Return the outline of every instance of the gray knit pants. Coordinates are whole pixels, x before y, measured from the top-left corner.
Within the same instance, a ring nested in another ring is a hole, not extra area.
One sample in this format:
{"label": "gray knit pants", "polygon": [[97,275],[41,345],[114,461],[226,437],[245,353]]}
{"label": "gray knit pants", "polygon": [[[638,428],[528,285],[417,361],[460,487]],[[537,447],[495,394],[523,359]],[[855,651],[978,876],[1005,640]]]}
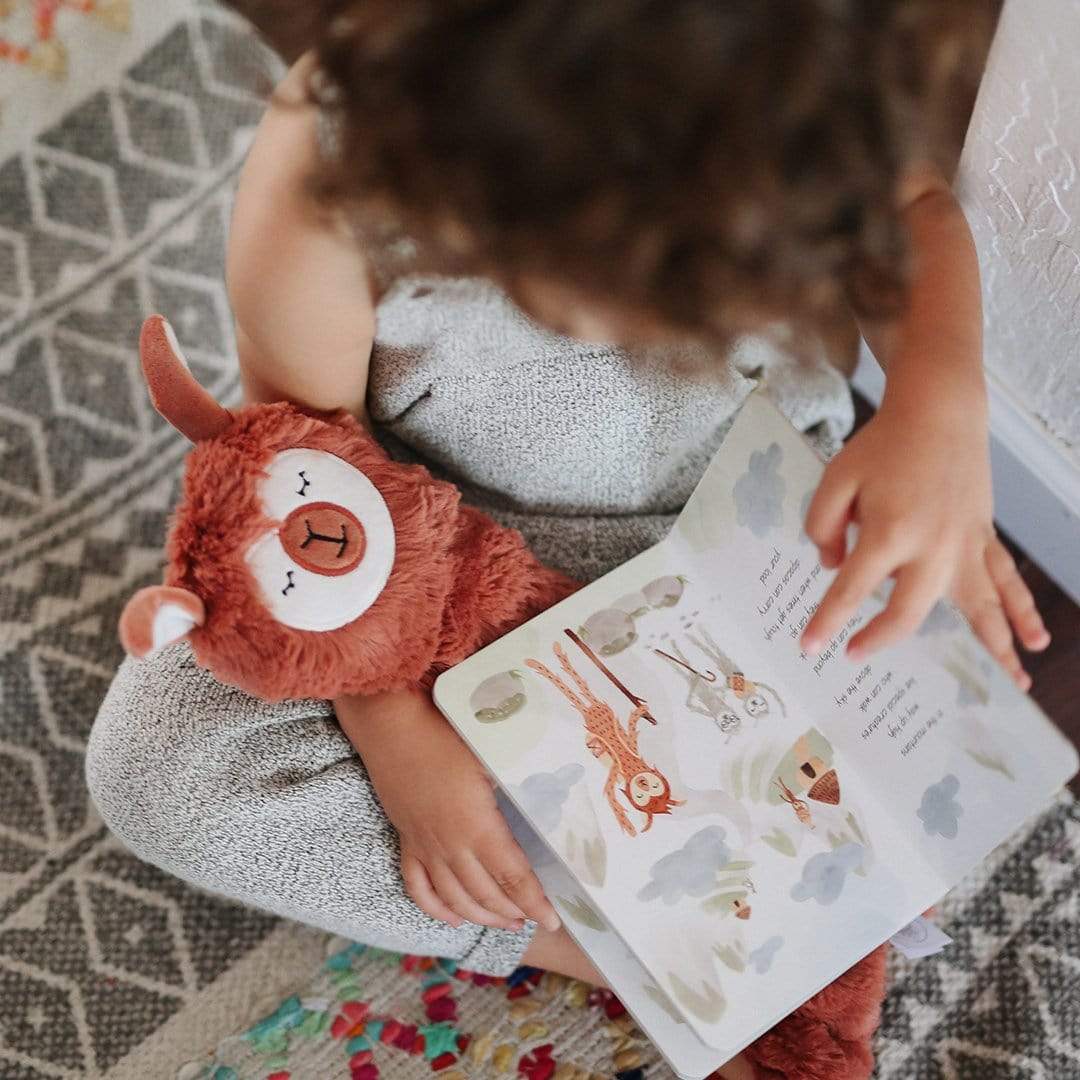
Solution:
{"label": "gray knit pants", "polygon": [[[90,793],[109,828],[139,857],[204,889],[365,943],[410,953],[445,956],[483,974],[507,974],[519,964],[534,928],[511,932],[466,924],[457,930],[424,914],[406,894],[400,872],[398,839],[380,804],[362,762],[338,726],[329,702],[311,700],[270,705],[222,684],[196,665],[189,648],[180,644],[147,661],[124,661],[103,703],[89,738],[86,770]],[[673,520],[670,515],[571,516],[517,514],[485,506],[503,524],[519,528],[537,557],[585,582],[605,573],[665,536]],[[507,816],[527,853],[539,842],[517,815]]]}
{"label": "gray knit pants", "polygon": [[511,932],[466,924],[457,929],[427,916],[407,897],[400,872],[398,838],[380,805],[363,765],[337,724],[328,702],[313,700],[270,705],[221,684],[195,664],[188,647],[181,644],[147,661],[125,660],[103,704],[89,739],[86,772],[91,795],[108,826],[139,857],[193,884],[253,906],[383,948],[456,959],[466,968],[487,974],[506,975],[519,964],[533,929]]}

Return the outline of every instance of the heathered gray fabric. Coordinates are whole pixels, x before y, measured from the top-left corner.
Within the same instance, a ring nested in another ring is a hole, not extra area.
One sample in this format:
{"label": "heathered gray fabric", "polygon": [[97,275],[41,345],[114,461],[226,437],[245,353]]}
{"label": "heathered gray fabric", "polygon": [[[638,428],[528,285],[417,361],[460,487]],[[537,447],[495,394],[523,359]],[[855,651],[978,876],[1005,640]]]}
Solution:
{"label": "heathered gray fabric", "polygon": [[425,915],[406,897],[398,867],[399,845],[363,767],[325,701],[305,701],[270,706],[222,684],[196,665],[188,646],[180,644],[146,661],[125,660],[102,706],[87,747],[87,781],[97,807],[110,828],[140,857],[196,885],[254,906],[383,948],[457,958],[467,969],[504,974],[516,967],[531,934],[494,931],[467,924],[458,930]]}
{"label": "heathered gray fabric", "polygon": [[[851,401],[843,378],[823,362],[802,365],[761,342],[745,342],[707,381],[672,375],[669,355],[655,350],[634,358],[619,348],[586,345],[546,332],[522,315],[497,289],[481,281],[402,278],[380,304],[369,391],[370,410],[392,450],[460,483],[468,500],[522,531],[540,558],[584,580],[600,575],[661,538],[716,450],[735,412],[761,376],[783,410],[829,454],[851,425]],[[519,962],[530,934],[450,927],[421,914],[404,892],[398,866],[398,843],[359,760],[322,701],[269,706],[217,683],[197,667],[182,646],[144,663],[125,662],[97,717],[86,757],[89,787],[106,822],[142,858],[208,890],[369,943],[410,952],[449,956],[482,973],[505,974]]]}
{"label": "heathered gray fabric", "polygon": [[672,363],[700,364],[701,352],[689,347],[627,351],[619,347],[581,343],[545,330],[527,317],[497,288],[483,280],[405,277],[392,287],[380,304],[368,395],[371,413],[391,448],[461,485],[467,500],[522,531],[542,558],[586,581],[609,570],[663,537],[723,439],[740,404],[762,378],[781,409],[828,456],[838,449],[852,422],[851,398],[844,378],[822,358],[801,362],[761,338],[741,341],[727,360],[705,360],[709,376],[676,375]]}

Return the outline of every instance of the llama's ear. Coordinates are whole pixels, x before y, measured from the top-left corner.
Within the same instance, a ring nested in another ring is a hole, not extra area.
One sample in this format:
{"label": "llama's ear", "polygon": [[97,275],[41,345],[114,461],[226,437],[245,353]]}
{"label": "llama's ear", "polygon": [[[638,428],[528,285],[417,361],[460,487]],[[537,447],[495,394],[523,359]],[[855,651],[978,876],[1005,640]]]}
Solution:
{"label": "llama's ear", "polygon": [[172,328],[161,315],[151,315],[143,324],[140,336],[140,357],[144,375],[154,407],[171,425],[193,442],[213,437],[224,431],[232,422],[232,415],[212,397],[193,377],[181,352]]}
{"label": "llama's ear", "polygon": [[194,627],[203,625],[205,618],[205,608],[200,598],[190,591],[180,588],[161,586],[155,586],[141,589],[127,603],[120,619],[119,632],[121,642],[128,653],[137,658],[151,656],[167,646],[185,638]]}

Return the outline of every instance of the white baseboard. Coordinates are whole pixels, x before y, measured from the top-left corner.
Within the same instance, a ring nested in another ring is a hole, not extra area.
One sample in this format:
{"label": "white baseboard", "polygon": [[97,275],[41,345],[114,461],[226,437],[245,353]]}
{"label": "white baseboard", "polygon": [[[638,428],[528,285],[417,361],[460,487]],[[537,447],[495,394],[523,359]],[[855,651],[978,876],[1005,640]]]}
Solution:
{"label": "white baseboard", "polygon": [[[1080,468],[1055,445],[1052,437],[1019,405],[999,382],[988,374],[991,434],[991,452],[996,518],[1000,527],[1075,601],[1080,604]],[[884,386],[884,375],[865,344],[852,383],[872,403],[879,404]]]}

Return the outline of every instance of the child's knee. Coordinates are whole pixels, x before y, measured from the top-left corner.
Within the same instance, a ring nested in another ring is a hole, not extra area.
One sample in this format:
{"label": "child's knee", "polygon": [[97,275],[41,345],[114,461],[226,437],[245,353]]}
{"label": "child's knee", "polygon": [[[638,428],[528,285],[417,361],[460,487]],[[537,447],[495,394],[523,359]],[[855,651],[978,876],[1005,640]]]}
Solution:
{"label": "child's knee", "polygon": [[86,756],[86,778],[90,795],[104,821],[123,842],[143,858],[161,864],[160,849],[185,828],[182,819],[185,762],[190,760],[190,743],[199,722],[199,697],[185,681],[191,679],[200,685],[202,673],[192,663],[186,649],[180,647],[144,661],[125,660],[101,706],[90,735]]}

